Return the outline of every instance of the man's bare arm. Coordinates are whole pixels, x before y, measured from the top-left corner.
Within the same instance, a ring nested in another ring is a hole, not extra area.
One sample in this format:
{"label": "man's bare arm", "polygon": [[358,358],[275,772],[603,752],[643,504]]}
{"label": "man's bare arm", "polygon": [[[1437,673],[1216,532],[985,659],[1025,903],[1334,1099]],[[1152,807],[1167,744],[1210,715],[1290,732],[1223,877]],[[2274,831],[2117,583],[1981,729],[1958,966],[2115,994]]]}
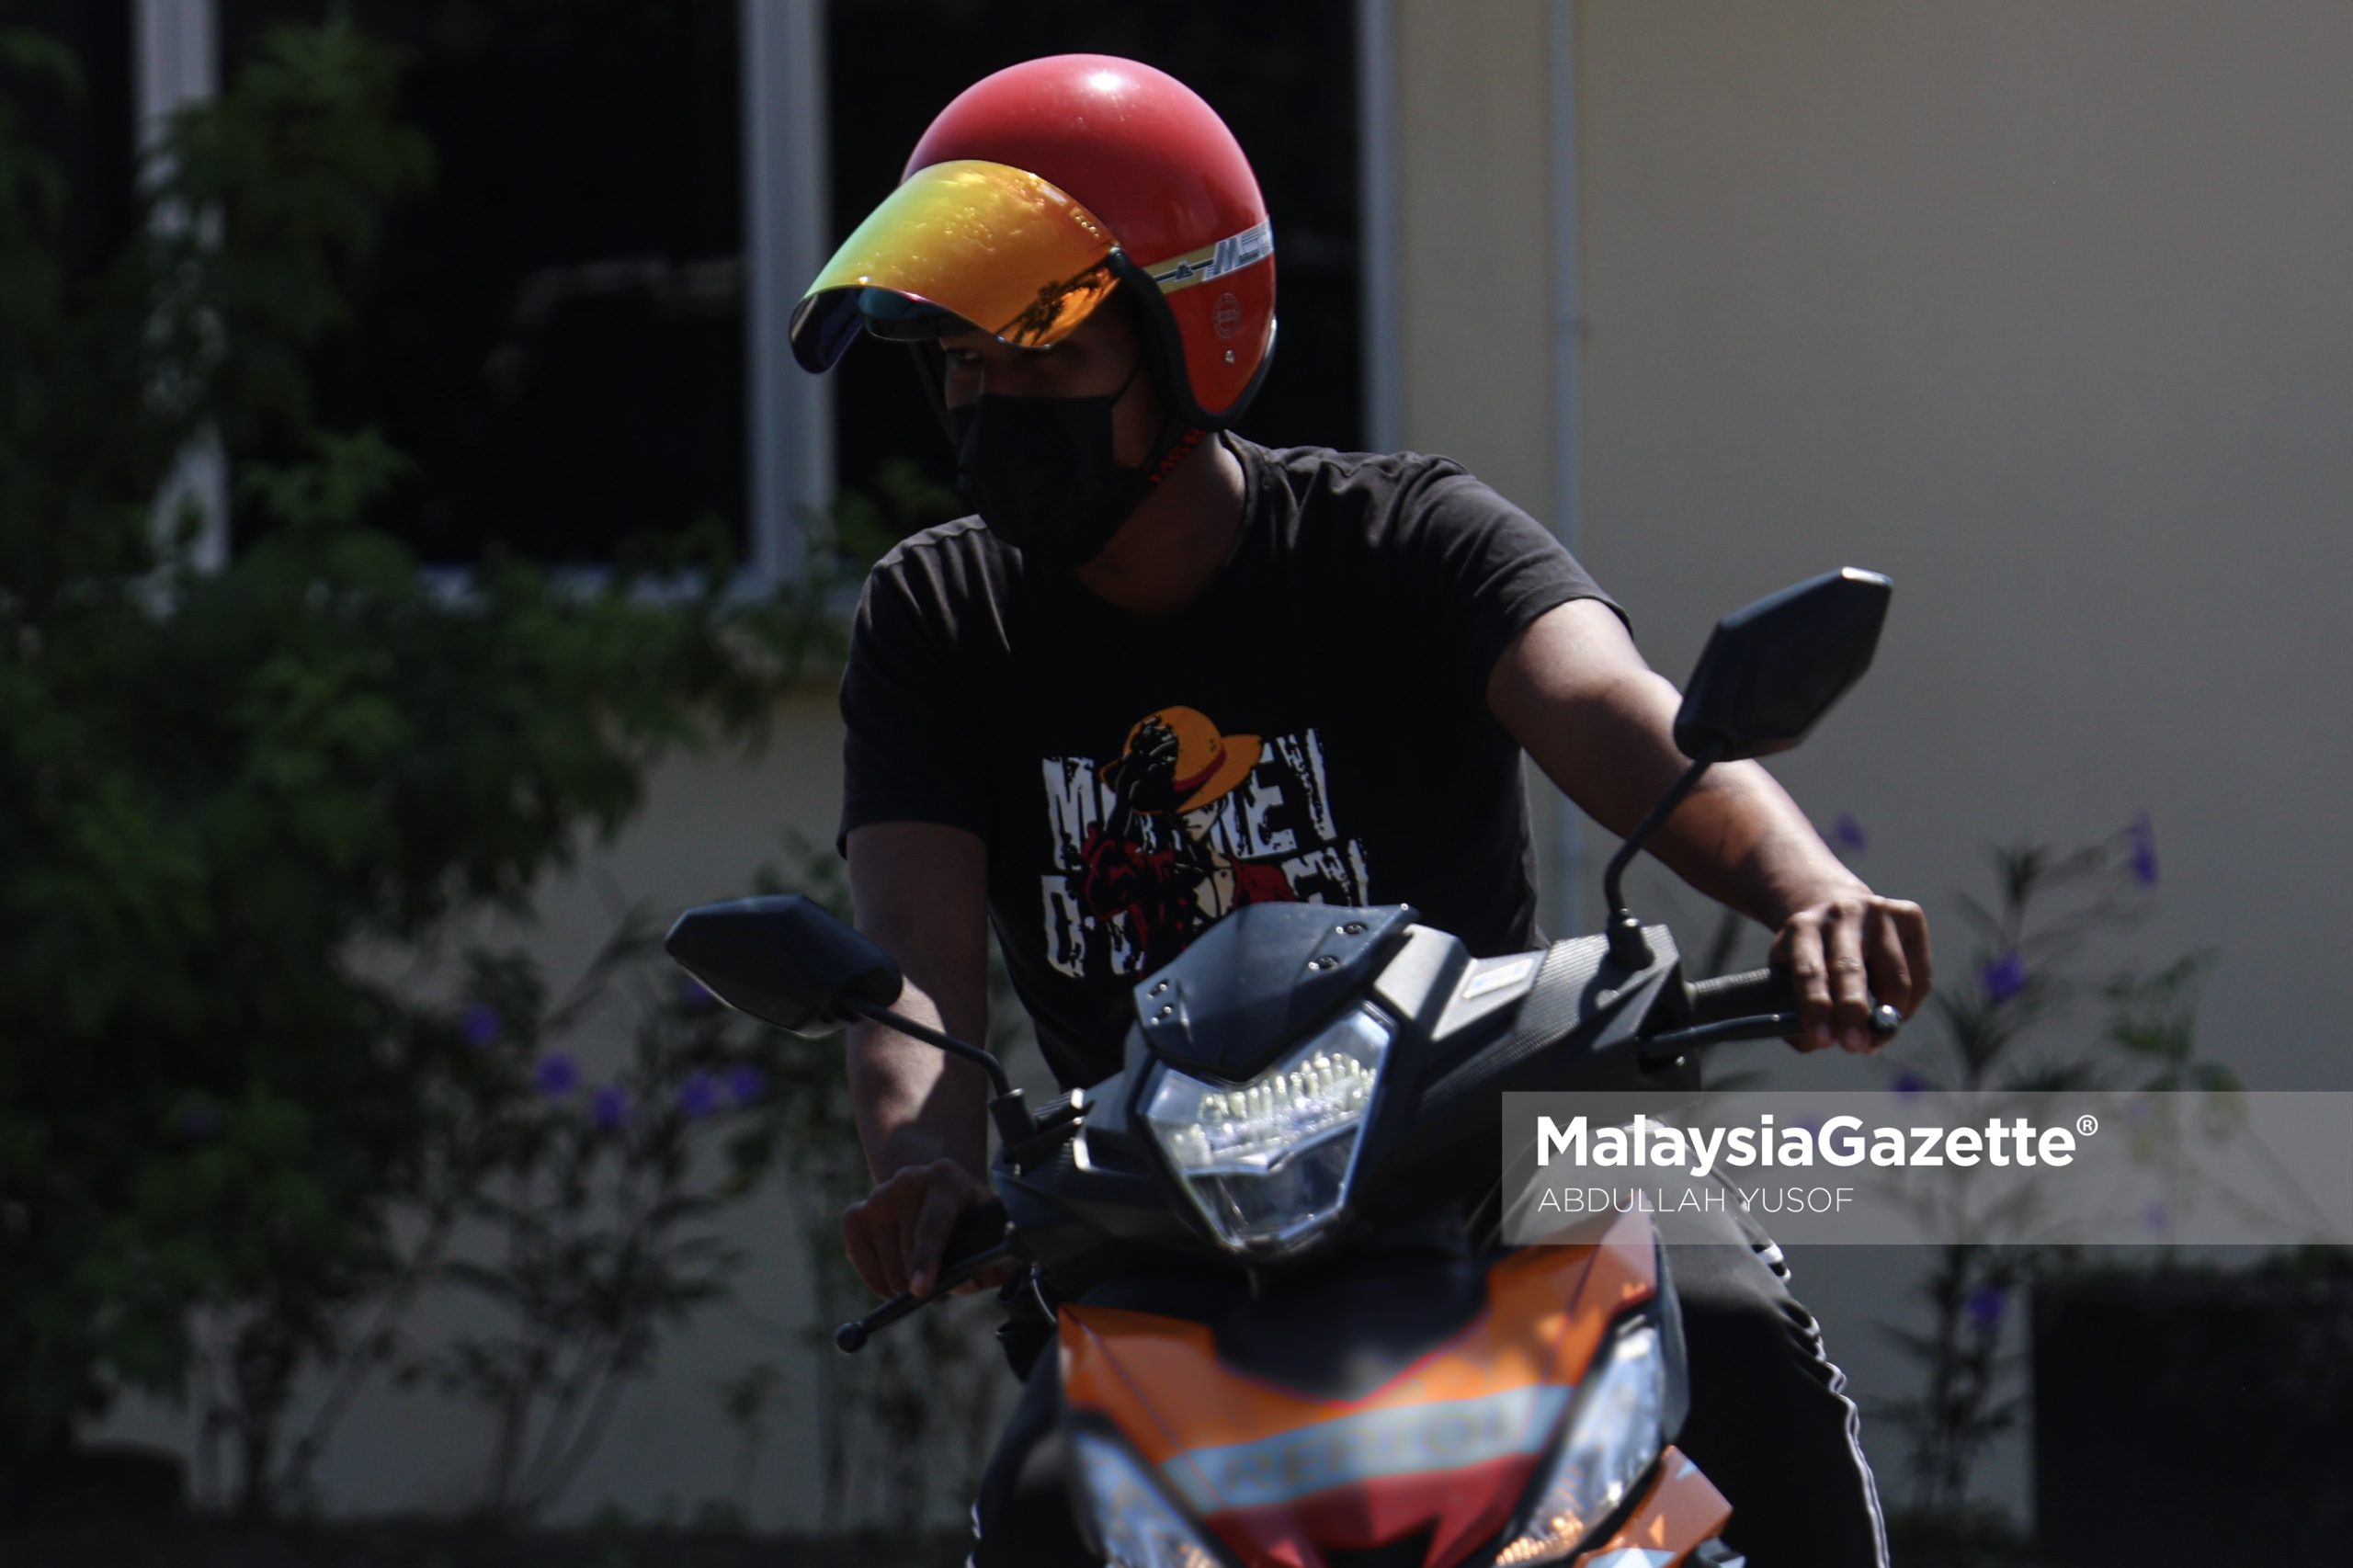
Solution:
{"label": "man's bare arm", "polygon": [[[1798,974],[1810,1048],[1839,1040],[1851,1050],[1869,1049],[1865,983],[1908,1017],[1927,996],[1933,975],[1925,919],[1915,904],[1879,897],[1836,858],[1785,790],[1757,763],[1743,761],[1714,767],[1651,842],[1651,851],[1693,887],[1778,932],[1773,955]],[[1498,660],[1489,682],[1489,707],[1556,784],[1597,821],[1620,835],[1628,835],[1688,764],[1673,744],[1671,724],[1681,699],[1673,684],[1648,668],[1615,612],[1587,598],[1559,606],[1525,629]]]}
{"label": "man's bare arm", "polygon": [[[880,1293],[927,1289],[954,1221],[969,1204],[985,1196],[987,1078],[979,1067],[886,1027],[862,1023],[850,1030],[847,1062],[859,1137],[878,1187],[844,1216],[846,1248],[862,1278]],[[961,1039],[980,1042],[986,1029],[985,845],[969,830],[928,823],[895,822],[861,825],[847,835],[849,877],[858,928],[897,960],[908,983],[895,1010]]]}

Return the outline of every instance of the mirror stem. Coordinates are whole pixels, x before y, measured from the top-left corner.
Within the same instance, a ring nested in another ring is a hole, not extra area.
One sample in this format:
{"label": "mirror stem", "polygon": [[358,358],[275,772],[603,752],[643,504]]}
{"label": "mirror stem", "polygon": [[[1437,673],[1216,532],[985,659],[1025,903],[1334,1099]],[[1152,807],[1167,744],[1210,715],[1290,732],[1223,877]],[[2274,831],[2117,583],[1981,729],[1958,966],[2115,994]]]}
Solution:
{"label": "mirror stem", "polygon": [[1621,883],[1627,867],[1658,828],[1663,825],[1727,747],[1724,739],[1718,736],[1706,744],[1673,786],[1620,846],[1606,867],[1603,892],[1609,913],[1607,924],[1610,960],[1621,968],[1631,971],[1646,967],[1654,958],[1638,921],[1626,907]]}
{"label": "mirror stem", "polygon": [[1026,1108],[1021,1092],[1012,1086],[1001,1063],[992,1053],[904,1017],[882,1006],[854,996],[844,996],[838,1006],[863,1017],[930,1044],[953,1056],[978,1063],[988,1075],[995,1092],[989,1107],[1002,1140],[1008,1148],[1025,1142],[1037,1132],[1036,1123]]}
{"label": "mirror stem", "polygon": [[890,1008],[853,996],[841,997],[839,1006],[864,1017],[938,1047],[948,1053],[977,1063],[987,1073],[998,1096],[1011,1093],[1011,1085],[1000,1062],[989,1052],[893,1012]]}

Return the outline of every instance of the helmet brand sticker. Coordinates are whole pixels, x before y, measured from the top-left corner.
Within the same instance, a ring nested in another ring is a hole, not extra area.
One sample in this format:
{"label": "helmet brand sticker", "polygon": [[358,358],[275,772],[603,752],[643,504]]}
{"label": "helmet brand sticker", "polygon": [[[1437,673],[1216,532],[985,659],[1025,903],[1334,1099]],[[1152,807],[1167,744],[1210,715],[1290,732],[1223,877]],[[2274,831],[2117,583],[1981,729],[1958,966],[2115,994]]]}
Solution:
{"label": "helmet brand sticker", "polygon": [[1239,301],[1233,293],[1228,291],[1221,294],[1214,303],[1211,324],[1216,335],[1222,339],[1231,339],[1238,332],[1241,322],[1241,309]]}
{"label": "helmet brand sticker", "polygon": [[1270,257],[1274,254],[1270,221],[1202,248],[1146,269],[1165,294],[1239,270]]}

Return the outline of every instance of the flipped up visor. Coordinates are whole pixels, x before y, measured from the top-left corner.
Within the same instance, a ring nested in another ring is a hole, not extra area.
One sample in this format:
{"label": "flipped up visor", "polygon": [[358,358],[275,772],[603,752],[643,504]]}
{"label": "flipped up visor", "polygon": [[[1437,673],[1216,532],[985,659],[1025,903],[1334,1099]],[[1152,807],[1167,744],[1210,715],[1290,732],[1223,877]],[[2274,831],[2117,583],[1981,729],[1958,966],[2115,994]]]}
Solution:
{"label": "flipped up visor", "polygon": [[867,323],[859,303],[871,289],[946,312],[1016,347],[1041,347],[1067,336],[1114,288],[1114,242],[1107,228],[1066,193],[1028,171],[986,161],[959,160],[930,165],[911,176],[867,218],[827,263],[793,312],[789,334],[797,361],[811,372],[831,369]]}

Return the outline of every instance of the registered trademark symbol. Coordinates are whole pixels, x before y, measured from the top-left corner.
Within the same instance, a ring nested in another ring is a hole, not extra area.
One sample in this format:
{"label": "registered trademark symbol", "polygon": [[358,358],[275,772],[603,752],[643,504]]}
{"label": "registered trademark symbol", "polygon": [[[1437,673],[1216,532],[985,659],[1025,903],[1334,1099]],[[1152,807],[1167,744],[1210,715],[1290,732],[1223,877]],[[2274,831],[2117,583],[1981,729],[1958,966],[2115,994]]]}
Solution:
{"label": "registered trademark symbol", "polygon": [[2097,1131],[2098,1124],[2097,1117],[2086,1113],[2077,1119],[2077,1130],[2080,1134],[2086,1136],[2093,1135]]}

